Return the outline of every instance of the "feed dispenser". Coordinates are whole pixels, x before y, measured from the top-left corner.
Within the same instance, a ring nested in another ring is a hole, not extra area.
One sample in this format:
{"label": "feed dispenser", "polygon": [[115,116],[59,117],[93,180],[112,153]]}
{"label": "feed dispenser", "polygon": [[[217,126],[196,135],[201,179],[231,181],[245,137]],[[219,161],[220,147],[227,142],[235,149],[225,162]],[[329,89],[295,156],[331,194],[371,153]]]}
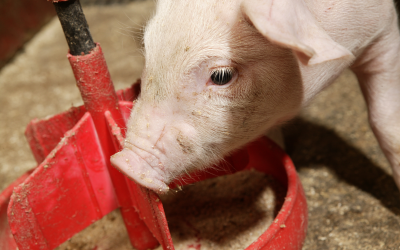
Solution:
{"label": "feed dispenser", "polygon": [[[76,81],[84,102],[84,106],[76,107],[47,119],[30,121],[26,131],[26,135],[38,165],[34,170],[29,171],[14,182],[0,194],[0,249],[9,250],[48,250],[53,249],[102,217],[115,209],[120,209],[132,246],[139,250],[153,249],[161,244],[164,250],[174,249],[162,203],[156,193],[138,185],[123,175],[110,165],[110,156],[122,149],[126,121],[140,92],[140,80],[129,88],[115,92],[100,45],[92,40],[82,9],[78,0],[54,2],[54,4],[70,49],[68,56]],[[306,234],[307,224],[307,207],[304,192],[292,162],[288,155],[274,143],[262,137],[226,159],[225,164],[213,168],[209,171],[192,173],[187,184],[227,174],[254,169],[272,176],[287,189],[285,201],[274,221],[267,230],[253,243],[246,249],[301,249]],[[171,189],[178,184],[171,183]]]}

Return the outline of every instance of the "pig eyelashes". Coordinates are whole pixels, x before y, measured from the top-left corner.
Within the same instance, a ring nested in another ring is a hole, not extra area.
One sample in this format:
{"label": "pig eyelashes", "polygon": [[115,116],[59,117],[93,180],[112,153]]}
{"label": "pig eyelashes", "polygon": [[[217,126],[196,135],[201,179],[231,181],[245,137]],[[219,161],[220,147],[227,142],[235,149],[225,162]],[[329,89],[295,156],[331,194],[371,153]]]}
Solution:
{"label": "pig eyelashes", "polygon": [[213,83],[217,85],[224,85],[230,82],[232,79],[235,73],[236,72],[234,68],[227,67],[229,68],[221,68],[215,69],[211,72],[211,76],[210,78]]}

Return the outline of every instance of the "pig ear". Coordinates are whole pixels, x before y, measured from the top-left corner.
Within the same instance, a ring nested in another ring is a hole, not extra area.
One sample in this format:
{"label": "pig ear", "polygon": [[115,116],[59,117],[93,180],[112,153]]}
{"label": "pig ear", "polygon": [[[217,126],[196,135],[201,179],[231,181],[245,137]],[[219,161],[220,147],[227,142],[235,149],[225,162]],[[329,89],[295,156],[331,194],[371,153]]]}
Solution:
{"label": "pig ear", "polygon": [[353,54],[345,48],[334,41],[318,23],[305,4],[303,0],[243,0],[241,7],[244,15],[249,19],[258,31],[262,34],[270,41],[275,44],[292,49],[298,59],[304,64],[309,65],[321,63],[327,61],[341,58],[346,59],[354,58]]}

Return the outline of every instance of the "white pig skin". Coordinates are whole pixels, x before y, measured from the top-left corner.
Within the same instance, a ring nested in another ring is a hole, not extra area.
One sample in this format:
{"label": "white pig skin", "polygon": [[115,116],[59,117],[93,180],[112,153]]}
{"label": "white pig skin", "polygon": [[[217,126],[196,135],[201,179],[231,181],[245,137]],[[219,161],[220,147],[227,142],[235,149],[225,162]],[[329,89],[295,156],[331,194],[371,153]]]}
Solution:
{"label": "white pig skin", "polygon": [[[142,90],[129,119],[124,149],[111,158],[112,164],[136,182],[159,193],[166,192],[170,182],[186,173],[205,168],[219,161],[228,154],[292,118],[319,92],[335,80],[345,68],[351,67],[357,75],[368,106],[370,122],[384,152],[391,164],[396,183],[400,186],[400,39],[393,0],[158,0],[156,13],[145,28],[144,41],[145,69],[142,76]],[[233,77],[227,84],[217,85],[211,79],[212,72],[223,69],[233,70]]]}

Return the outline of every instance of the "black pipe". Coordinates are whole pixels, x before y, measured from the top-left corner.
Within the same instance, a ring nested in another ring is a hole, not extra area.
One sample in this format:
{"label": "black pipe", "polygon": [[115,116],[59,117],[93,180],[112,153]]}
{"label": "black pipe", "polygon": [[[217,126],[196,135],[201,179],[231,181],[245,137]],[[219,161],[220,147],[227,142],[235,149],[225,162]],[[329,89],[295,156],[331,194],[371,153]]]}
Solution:
{"label": "black pipe", "polygon": [[55,9],[60,21],[62,27],[70,50],[70,54],[75,56],[80,55],[89,54],[92,49],[96,47],[89,30],[89,28],[86,20],[81,6],[79,0],[69,0],[71,1],[59,2],[54,2]]}

